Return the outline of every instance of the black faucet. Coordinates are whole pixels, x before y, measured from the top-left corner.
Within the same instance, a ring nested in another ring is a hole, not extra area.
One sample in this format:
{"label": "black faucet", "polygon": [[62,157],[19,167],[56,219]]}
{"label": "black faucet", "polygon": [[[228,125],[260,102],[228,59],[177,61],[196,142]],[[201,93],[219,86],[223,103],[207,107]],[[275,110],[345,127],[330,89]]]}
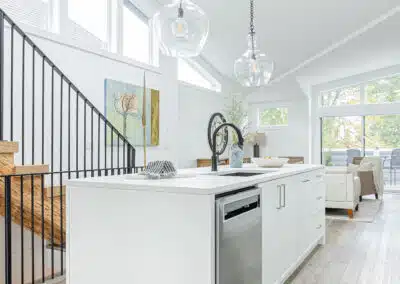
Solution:
{"label": "black faucet", "polygon": [[241,132],[239,128],[235,125],[231,123],[223,123],[216,128],[212,136],[212,142],[213,140],[212,147],[212,171],[218,171],[218,156],[216,153],[216,138],[217,134],[221,128],[230,126],[231,127],[236,131],[238,138],[238,145],[242,150],[243,148],[244,140]]}

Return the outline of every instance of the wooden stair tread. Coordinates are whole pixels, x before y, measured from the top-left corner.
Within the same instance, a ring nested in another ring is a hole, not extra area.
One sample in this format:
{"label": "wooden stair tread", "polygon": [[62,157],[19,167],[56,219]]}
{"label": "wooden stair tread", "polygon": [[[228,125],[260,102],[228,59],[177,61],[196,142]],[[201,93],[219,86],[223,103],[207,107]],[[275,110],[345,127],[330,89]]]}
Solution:
{"label": "wooden stair tread", "polygon": [[19,166],[14,166],[13,170],[13,174],[28,174],[45,173],[49,172],[49,166],[47,165],[17,165]]}
{"label": "wooden stair tread", "polygon": [[[34,233],[41,237],[43,233],[45,239],[49,241],[53,241],[54,244],[59,245],[65,242],[66,238],[66,205],[65,198],[62,202],[62,206],[61,208],[60,198],[44,198],[43,207],[44,214],[42,217],[42,198],[37,195],[37,192],[41,191],[41,186],[34,184],[33,207],[32,206],[32,198],[31,183],[27,184],[25,183],[30,181],[24,181],[24,189],[22,197],[21,194],[21,179],[18,177],[13,177],[11,181],[11,205],[12,221],[18,225],[22,225],[21,216],[21,212],[23,216],[23,226],[32,231],[32,222],[34,225]],[[5,203],[4,178],[0,178],[0,215],[5,216]],[[44,230],[42,233],[42,222],[44,226]],[[23,208],[21,208],[21,201],[23,201]],[[34,216],[32,221],[32,207]]]}
{"label": "wooden stair tread", "polygon": [[18,152],[18,143],[16,142],[4,141],[0,141],[0,153],[14,153]]}

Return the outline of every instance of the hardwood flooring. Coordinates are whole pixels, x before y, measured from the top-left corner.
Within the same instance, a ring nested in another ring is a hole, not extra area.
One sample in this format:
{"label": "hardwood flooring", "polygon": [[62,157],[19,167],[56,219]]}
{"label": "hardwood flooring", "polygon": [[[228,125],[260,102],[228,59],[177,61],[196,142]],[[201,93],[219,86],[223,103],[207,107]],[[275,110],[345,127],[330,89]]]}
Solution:
{"label": "hardwood flooring", "polygon": [[337,220],[331,221],[327,226],[327,236],[326,245],[316,249],[313,254],[291,278],[285,283],[300,284],[382,284],[400,284],[400,194],[385,194],[381,209],[373,223],[352,222]]}

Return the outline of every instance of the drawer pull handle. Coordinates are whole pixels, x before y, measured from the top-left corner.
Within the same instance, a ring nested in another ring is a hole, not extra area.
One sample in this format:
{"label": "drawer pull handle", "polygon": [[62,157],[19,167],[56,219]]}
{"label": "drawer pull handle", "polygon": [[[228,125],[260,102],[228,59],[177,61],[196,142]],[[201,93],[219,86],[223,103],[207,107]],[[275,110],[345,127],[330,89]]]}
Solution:
{"label": "drawer pull handle", "polygon": [[322,178],[324,176],[320,174],[315,176],[318,178]]}
{"label": "drawer pull handle", "polygon": [[311,181],[308,179],[302,180],[303,183],[306,183]]}
{"label": "drawer pull handle", "polygon": [[320,225],[317,226],[316,229],[321,229],[322,227],[321,223]]}
{"label": "drawer pull handle", "polygon": [[320,197],[317,197],[317,200],[322,200],[322,196],[318,196]]}

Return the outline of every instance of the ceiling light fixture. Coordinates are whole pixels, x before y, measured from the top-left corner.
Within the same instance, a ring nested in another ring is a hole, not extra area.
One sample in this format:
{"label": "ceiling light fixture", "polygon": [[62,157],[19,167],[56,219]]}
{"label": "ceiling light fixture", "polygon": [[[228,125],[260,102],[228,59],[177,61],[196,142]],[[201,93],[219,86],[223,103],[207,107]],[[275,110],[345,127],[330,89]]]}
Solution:
{"label": "ceiling light fixture", "polygon": [[266,54],[261,52],[257,47],[254,24],[254,0],[250,0],[250,31],[248,37],[248,49],[243,53],[241,57],[236,60],[234,66],[234,72],[237,79],[243,86],[250,87],[255,87],[268,84],[271,78],[274,68],[274,62],[269,59]]}
{"label": "ceiling light fixture", "polygon": [[153,20],[154,31],[160,43],[160,48],[163,53],[169,56],[186,58],[198,56],[202,50],[208,37],[209,27],[209,21],[205,13],[200,7],[188,0],[178,0],[161,8],[161,10],[154,15]]}

